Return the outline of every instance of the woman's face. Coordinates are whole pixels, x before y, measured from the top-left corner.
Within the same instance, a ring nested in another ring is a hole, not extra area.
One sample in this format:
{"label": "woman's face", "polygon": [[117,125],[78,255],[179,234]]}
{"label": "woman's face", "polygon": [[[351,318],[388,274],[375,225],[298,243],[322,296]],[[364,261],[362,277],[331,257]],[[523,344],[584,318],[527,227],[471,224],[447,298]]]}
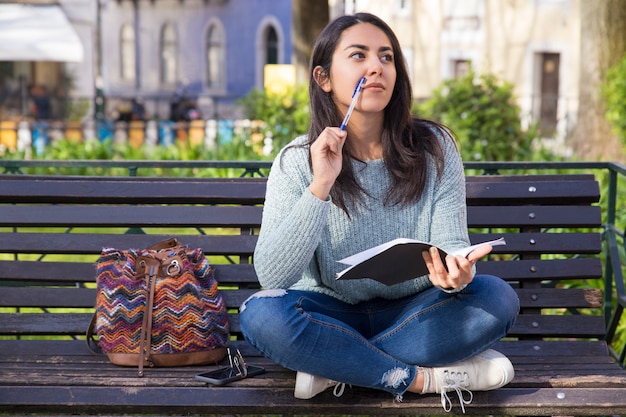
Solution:
{"label": "woman's face", "polygon": [[394,54],[390,40],[382,30],[370,23],[359,23],[345,30],[342,35],[333,54],[330,76],[318,82],[324,91],[333,93],[333,99],[340,110],[345,111],[349,107],[356,84],[361,77],[366,77],[366,81],[355,110],[364,113],[375,113],[382,112],[390,101],[396,81],[396,72],[394,58]]}

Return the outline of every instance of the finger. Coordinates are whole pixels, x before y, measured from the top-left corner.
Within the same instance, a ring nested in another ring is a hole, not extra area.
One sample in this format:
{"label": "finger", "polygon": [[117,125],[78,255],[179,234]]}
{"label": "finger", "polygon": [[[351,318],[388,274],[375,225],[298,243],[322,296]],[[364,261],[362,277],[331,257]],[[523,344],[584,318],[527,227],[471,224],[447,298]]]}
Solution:
{"label": "finger", "polygon": [[320,135],[316,142],[320,142],[321,149],[326,149],[333,153],[337,153],[340,152],[343,146],[345,135],[346,133],[337,128],[327,127]]}
{"label": "finger", "polygon": [[423,251],[422,254],[422,256],[429,271],[430,272],[434,271],[433,263],[432,258],[428,251]]}
{"label": "finger", "polygon": [[455,262],[458,266],[459,278],[459,285],[468,283],[472,280],[473,276],[473,271],[474,261],[470,261],[464,257],[456,255]]}
{"label": "finger", "polygon": [[442,260],[438,250],[434,247],[429,248],[429,253],[430,255],[432,260],[433,268],[434,273],[441,276],[445,276],[447,273],[447,271]]}
{"label": "finger", "polygon": [[[459,268],[458,261],[455,256],[448,255],[445,259],[448,271],[447,278],[448,283],[453,283],[459,279],[461,275],[460,269]],[[453,286],[455,285],[450,285]]]}
{"label": "finger", "polygon": [[339,141],[338,136],[334,134],[327,128],[320,134],[311,147],[312,152],[316,152],[322,155],[328,152],[335,153],[340,149],[336,147]]}
{"label": "finger", "polygon": [[493,248],[490,244],[484,244],[486,245],[481,245],[479,246],[470,253],[467,257],[468,260],[472,263],[474,263],[481,258],[485,256],[491,252]]}
{"label": "finger", "polygon": [[431,252],[429,251],[423,251],[422,256],[424,260],[429,273],[430,279],[432,283],[437,286],[437,282],[441,279],[438,276],[433,257]]}
{"label": "finger", "polygon": [[437,272],[433,261],[433,257],[429,251],[423,251],[422,256],[428,269],[429,275],[429,279],[432,284],[437,287],[442,287],[446,285],[443,279]]}
{"label": "finger", "polygon": [[346,132],[340,130],[340,134],[336,136],[333,136],[333,140],[332,142],[333,148],[333,152],[337,153],[341,152],[344,145],[345,144]]}
{"label": "finger", "polygon": [[455,257],[455,261],[460,268],[468,270],[474,265],[475,261],[476,260],[471,260],[460,255],[456,255]]}

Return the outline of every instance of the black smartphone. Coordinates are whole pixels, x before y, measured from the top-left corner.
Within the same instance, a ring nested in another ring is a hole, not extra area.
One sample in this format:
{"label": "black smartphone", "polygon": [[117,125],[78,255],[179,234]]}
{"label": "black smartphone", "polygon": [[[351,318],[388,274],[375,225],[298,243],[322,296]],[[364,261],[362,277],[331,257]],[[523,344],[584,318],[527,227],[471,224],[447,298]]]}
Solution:
{"label": "black smartphone", "polygon": [[[238,375],[237,369],[227,367],[195,375],[195,379],[215,385],[224,385],[231,382],[239,380],[244,378],[243,375]],[[265,369],[263,367],[252,365],[247,365],[247,377],[250,377],[264,373]]]}

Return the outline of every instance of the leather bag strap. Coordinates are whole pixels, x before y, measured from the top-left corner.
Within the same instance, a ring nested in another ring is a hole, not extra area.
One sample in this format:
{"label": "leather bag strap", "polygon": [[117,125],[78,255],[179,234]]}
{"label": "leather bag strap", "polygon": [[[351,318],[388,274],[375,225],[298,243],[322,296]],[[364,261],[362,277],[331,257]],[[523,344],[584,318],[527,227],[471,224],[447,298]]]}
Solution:
{"label": "leather bag strap", "polygon": [[90,350],[94,353],[99,354],[103,353],[101,348],[98,342],[95,338],[95,330],[97,319],[97,314],[98,313],[94,312],[88,328],[87,330],[86,337],[87,344]]}
{"label": "leather bag strap", "polygon": [[154,297],[157,278],[159,272],[160,262],[155,259],[144,257],[138,257],[137,263],[143,271],[143,275],[146,282],[146,300],[141,331],[139,348],[138,363],[138,376],[143,378],[144,372],[144,363],[150,363],[152,326]]}
{"label": "leather bag strap", "polygon": [[149,247],[148,250],[152,250],[156,251],[164,249],[172,248],[177,246],[181,246],[177,239],[175,238],[171,238],[159,242]]}

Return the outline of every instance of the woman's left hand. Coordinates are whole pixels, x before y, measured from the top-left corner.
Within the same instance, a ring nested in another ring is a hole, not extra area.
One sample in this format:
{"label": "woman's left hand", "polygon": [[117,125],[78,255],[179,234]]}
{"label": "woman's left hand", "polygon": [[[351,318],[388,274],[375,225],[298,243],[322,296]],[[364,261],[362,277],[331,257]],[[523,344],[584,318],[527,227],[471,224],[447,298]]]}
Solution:
{"label": "woman's left hand", "polygon": [[[437,249],[432,247],[430,251],[425,251],[421,253],[429,270],[429,279],[434,286],[447,290],[455,290],[464,287],[473,280],[473,266],[478,260],[491,252],[493,246],[486,244],[478,247],[466,257],[458,255],[454,256],[450,255],[446,256],[445,260],[442,260]],[[443,263],[447,266],[447,270]]]}

